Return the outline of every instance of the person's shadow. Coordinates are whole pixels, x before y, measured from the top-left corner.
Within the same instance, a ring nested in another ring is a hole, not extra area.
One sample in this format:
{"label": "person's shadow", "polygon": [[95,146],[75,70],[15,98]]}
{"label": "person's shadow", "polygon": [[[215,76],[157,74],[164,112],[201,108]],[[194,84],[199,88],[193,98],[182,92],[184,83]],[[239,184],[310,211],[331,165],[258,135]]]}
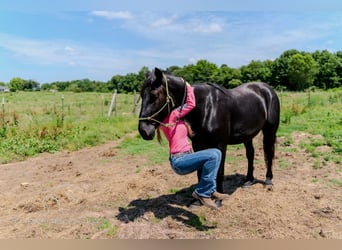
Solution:
{"label": "person's shadow", "polygon": [[[216,226],[204,225],[205,221],[193,212],[200,204],[192,197],[192,193],[196,185],[191,186],[183,189],[171,194],[162,195],[154,198],[140,199],[133,200],[125,207],[119,207],[119,212],[116,216],[117,219],[126,223],[132,222],[139,218],[144,218],[145,213],[152,212],[156,218],[163,219],[170,216],[173,219],[181,222],[200,231],[206,231],[215,228]],[[239,188],[243,186],[246,176],[239,174],[225,176],[224,187],[224,192],[231,195]]]}

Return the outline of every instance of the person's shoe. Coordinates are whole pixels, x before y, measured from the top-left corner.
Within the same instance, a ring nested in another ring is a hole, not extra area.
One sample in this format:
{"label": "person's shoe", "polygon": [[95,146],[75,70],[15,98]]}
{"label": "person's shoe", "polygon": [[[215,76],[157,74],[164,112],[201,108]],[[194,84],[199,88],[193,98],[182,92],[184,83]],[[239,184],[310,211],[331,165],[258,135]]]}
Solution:
{"label": "person's shoe", "polygon": [[193,192],[192,195],[194,198],[199,200],[203,205],[212,209],[218,209],[218,207],[214,201],[210,198],[204,197],[199,195],[195,192]]}
{"label": "person's shoe", "polygon": [[216,200],[227,200],[229,197],[229,195],[227,194],[220,193],[216,191],[212,193],[212,198]]}

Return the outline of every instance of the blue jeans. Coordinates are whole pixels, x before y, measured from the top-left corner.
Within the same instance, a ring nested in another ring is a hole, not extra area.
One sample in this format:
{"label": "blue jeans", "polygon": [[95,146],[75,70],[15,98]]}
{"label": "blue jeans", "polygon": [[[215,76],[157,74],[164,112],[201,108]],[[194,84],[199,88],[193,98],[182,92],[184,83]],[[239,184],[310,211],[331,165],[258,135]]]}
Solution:
{"label": "blue jeans", "polygon": [[197,170],[202,170],[199,182],[195,190],[198,195],[209,198],[212,193],[216,191],[216,178],[218,170],[220,165],[221,159],[221,151],[215,148],[211,148],[192,153],[186,154],[180,156],[176,156],[170,155],[170,163],[173,169],[177,174],[181,175],[185,175],[193,172]]}

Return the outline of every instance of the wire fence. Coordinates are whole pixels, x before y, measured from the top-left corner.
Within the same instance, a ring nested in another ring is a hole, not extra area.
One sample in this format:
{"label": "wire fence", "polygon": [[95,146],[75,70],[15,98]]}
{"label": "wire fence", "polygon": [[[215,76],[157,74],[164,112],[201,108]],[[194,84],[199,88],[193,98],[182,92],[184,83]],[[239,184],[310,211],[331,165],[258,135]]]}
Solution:
{"label": "wire fence", "polygon": [[73,122],[98,118],[111,119],[121,116],[136,116],[139,111],[138,99],[136,92],[132,94],[119,94],[115,91],[113,94],[109,93],[85,93],[57,92],[53,93],[49,92],[30,92],[4,93],[1,99],[2,106],[0,112],[1,123],[2,127],[14,127],[21,128],[28,127],[32,124],[55,122],[57,117],[62,124],[66,121]]}

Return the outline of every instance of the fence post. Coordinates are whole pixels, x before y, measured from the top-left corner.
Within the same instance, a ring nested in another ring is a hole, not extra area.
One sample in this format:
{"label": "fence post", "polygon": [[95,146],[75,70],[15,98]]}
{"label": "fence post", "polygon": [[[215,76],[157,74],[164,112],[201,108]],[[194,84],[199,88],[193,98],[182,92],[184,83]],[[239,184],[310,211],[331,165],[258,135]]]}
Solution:
{"label": "fence post", "polygon": [[101,110],[102,118],[104,115],[104,96],[105,95],[101,94]]}
{"label": "fence post", "polygon": [[117,94],[117,90],[115,88],[115,92],[114,105],[114,115],[117,116],[117,97],[116,99]]}
{"label": "fence post", "polygon": [[114,106],[115,110],[115,115],[117,111],[116,110],[116,99],[117,91],[115,88],[115,91],[112,97],[111,103],[108,111],[108,112],[107,116],[108,120],[111,114]]}
{"label": "fence post", "polygon": [[5,102],[5,97],[2,97],[2,127],[5,127],[5,106],[4,108]]}
{"label": "fence post", "polygon": [[136,96],[134,93],[134,104],[133,113],[136,113],[136,109],[140,100],[140,96],[139,94],[137,99],[136,100]]}
{"label": "fence post", "polygon": [[134,101],[134,105],[132,113],[134,113],[135,115],[136,111],[136,105],[137,107],[136,102],[136,90],[134,90],[133,95]]}
{"label": "fence post", "polygon": [[62,108],[61,106],[62,111],[62,115],[61,120],[62,126],[64,123],[64,95],[62,94],[61,98]]}

